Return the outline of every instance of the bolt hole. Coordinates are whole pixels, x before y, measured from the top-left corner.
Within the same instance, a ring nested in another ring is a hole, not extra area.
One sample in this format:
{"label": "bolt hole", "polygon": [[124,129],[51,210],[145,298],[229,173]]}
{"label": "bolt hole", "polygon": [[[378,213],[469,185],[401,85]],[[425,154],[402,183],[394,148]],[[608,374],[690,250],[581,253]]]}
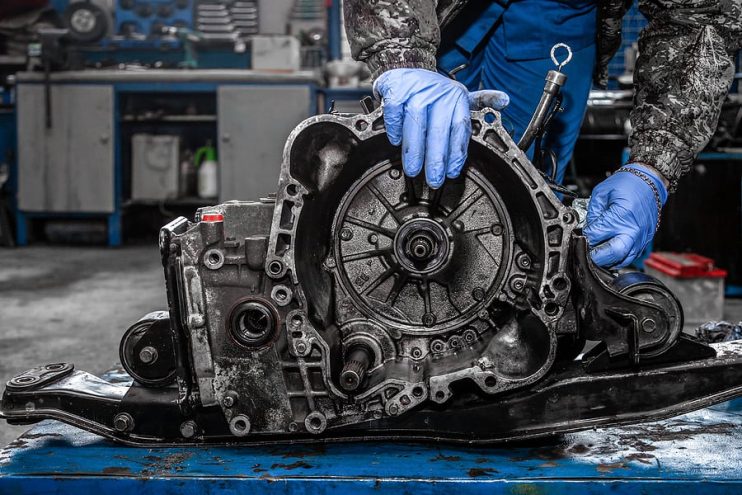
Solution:
{"label": "bolt hole", "polygon": [[275,292],[275,296],[278,301],[284,301],[288,298],[288,294],[284,289],[280,289]]}
{"label": "bolt hole", "polygon": [[303,317],[299,315],[294,315],[291,320],[291,321],[292,326],[298,327],[302,325],[303,321]]}
{"label": "bolt hole", "polygon": [[496,384],[496,379],[492,376],[487,376],[485,380],[485,385],[490,388],[494,387]]}
{"label": "bolt hole", "polygon": [[561,278],[557,278],[553,280],[553,287],[557,290],[563,290],[567,288],[567,282],[565,279]]}
{"label": "bolt hole", "polygon": [[544,310],[548,315],[552,316],[558,313],[559,309],[558,305],[556,303],[550,302],[546,304],[545,303]]}
{"label": "bolt hole", "polygon": [[215,253],[211,253],[208,257],[208,260],[210,264],[215,265],[219,263],[220,259],[219,255]]}
{"label": "bolt hole", "polygon": [[289,184],[286,188],[286,190],[287,194],[293,196],[297,195],[298,191],[297,186],[294,184]]}
{"label": "bolt hole", "polygon": [[276,275],[280,273],[282,271],[283,267],[281,262],[277,261],[272,261],[269,265],[269,269],[270,273]]}
{"label": "bolt hole", "polygon": [[435,394],[436,399],[441,400],[443,400],[445,397],[445,393],[442,391],[437,391]]}
{"label": "bolt hole", "polygon": [[365,131],[368,126],[368,122],[367,122],[364,120],[358,120],[355,124],[356,129],[359,131]]}
{"label": "bolt hole", "polygon": [[321,427],[322,423],[320,418],[318,417],[312,417],[309,422],[311,427],[314,429],[318,429]]}
{"label": "bolt hole", "polygon": [[424,390],[419,386],[415,386],[412,391],[412,395],[417,398],[422,397],[424,393]]}
{"label": "bolt hole", "polygon": [[239,420],[234,421],[233,426],[234,429],[240,432],[242,432],[246,430],[247,429],[247,425],[245,421],[241,419],[237,419]]}
{"label": "bolt hole", "polygon": [[486,123],[491,124],[495,122],[496,118],[495,114],[491,112],[487,112],[484,116],[484,119]]}
{"label": "bolt hole", "polygon": [[303,333],[300,331],[293,331],[291,335],[292,335],[292,338],[299,339],[300,339],[303,337]]}

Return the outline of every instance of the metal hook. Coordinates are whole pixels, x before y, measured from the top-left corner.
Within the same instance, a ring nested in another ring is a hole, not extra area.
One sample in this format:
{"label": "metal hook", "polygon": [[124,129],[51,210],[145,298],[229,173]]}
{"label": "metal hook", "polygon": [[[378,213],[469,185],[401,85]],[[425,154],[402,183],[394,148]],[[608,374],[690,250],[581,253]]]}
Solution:
{"label": "metal hook", "polygon": [[448,71],[439,66],[437,67],[437,71],[443,75],[444,75],[455,81],[456,79],[456,74],[462,70],[468,67],[469,65],[468,63],[464,63],[459,65]]}
{"label": "metal hook", "polygon": [[[567,65],[571,61],[573,54],[570,46],[564,43],[559,43],[554,45],[551,49],[550,53],[551,59],[556,67],[557,65],[557,70],[561,72],[563,66]],[[557,60],[556,55],[556,50],[560,48],[564,48],[567,52],[567,57],[561,63]]]}

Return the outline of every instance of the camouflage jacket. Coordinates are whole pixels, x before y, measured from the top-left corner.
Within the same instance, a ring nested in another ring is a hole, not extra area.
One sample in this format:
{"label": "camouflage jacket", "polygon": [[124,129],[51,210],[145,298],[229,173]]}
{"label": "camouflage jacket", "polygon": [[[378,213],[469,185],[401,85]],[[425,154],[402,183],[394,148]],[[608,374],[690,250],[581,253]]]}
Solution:
{"label": "camouflage jacket", "polygon": [[[634,109],[631,114],[632,134],[630,138],[631,160],[654,166],[665,176],[674,191],[680,176],[689,170],[696,155],[707,143],[715,130],[722,102],[734,77],[736,53],[742,45],[742,0],[639,0],[640,9],[650,22],[639,38],[639,57],[636,64]],[[467,0],[344,0],[345,25],[354,58],[367,62],[374,76],[393,68],[415,68],[436,69],[436,53],[442,30],[465,6]],[[631,4],[631,0],[596,0],[598,4],[597,59],[594,81],[601,87],[607,83],[607,64],[620,46],[622,19]]]}

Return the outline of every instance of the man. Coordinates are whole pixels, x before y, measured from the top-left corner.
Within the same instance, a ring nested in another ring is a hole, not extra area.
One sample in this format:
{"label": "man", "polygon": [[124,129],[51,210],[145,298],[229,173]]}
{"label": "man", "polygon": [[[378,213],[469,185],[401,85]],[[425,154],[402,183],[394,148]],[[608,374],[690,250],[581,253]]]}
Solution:
{"label": "man", "polygon": [[[632,1],[624,0],[344,0],[345,25],[354,58],[367,62],[374,78],[374,92],[383,100],[385,125],[391,144],[402,145],[402,160],[406,175],[416,176],[424,169],[428,185],[438,189],[446,178],[457,178],[464,166],[470,134],[470,100],[485,98],[512,123],[515,140],[521,135],[540,96],[545,72],[553,66],[548,53],[553,44],[566,41],[574,50],[574,59],[564,68],[569,80],[565,88],[564,112],[556,116],[551,134],[544,139],[557,156],[557,178],[561,180],[577,139],[592,80],[603,88],[607,82],[607,65],[620,44],[622,18]],[[635,102],[631,115],[630,162],[593,189],[585,230],[594,262],[602,266],[621,268],[630,264],[653,238],[667,197],[714,132],[723,100],[734,77],[735,55],[742,45],[742,0],[640,0],[640,9],[650,22],[640,37],[635,76]],[[462,67],[453,79],[442,75]],[[506,92],[471,93],[481,88]]]}

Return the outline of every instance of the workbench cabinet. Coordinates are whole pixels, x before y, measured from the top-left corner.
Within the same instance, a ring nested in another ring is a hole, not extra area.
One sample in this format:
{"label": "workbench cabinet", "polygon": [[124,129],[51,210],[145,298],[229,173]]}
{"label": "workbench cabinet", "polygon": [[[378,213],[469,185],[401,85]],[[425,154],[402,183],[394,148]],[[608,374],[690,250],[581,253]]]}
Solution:
{"label": "workbench cabinet", "polygon": [[[243,70],[109,70],[54,72],[47,81],[41,73],[21,73],[17,75],[18,180],[16,220],[18,245],[28,243],[28,220],[56,218],[106,218],[109,246],[122,244],[122,215],[127,206],[138,204],[131,196],[130,140],[135,133],[202,136],[205,144],[212,135],[216,145],[220,189],[218,199],[186,198],[188,207],[232,200],[252,200],[275,192],[286,139],[296,125],[316,112],[319,80],[314,72],[272,73]],[[214,102],[210,115],[164,115],[140,119],[141,115],[129,115],[122,102],[134,99],[147,100],[179,99],[187,105],[193,96]],[[168,206],[177,205],[180,198],[173,198]]]}
{"label": "workbench cabinet", "polygon": [[26,212],[74,213],[87,212],[112,213],[115,208],[114,155],[113,133],[114,121],[114,93],[112,85],[51,85],[48,109],[44,86],[21,84],[18,89],[18,156],[19,166],[18,189],[18,208]]}

